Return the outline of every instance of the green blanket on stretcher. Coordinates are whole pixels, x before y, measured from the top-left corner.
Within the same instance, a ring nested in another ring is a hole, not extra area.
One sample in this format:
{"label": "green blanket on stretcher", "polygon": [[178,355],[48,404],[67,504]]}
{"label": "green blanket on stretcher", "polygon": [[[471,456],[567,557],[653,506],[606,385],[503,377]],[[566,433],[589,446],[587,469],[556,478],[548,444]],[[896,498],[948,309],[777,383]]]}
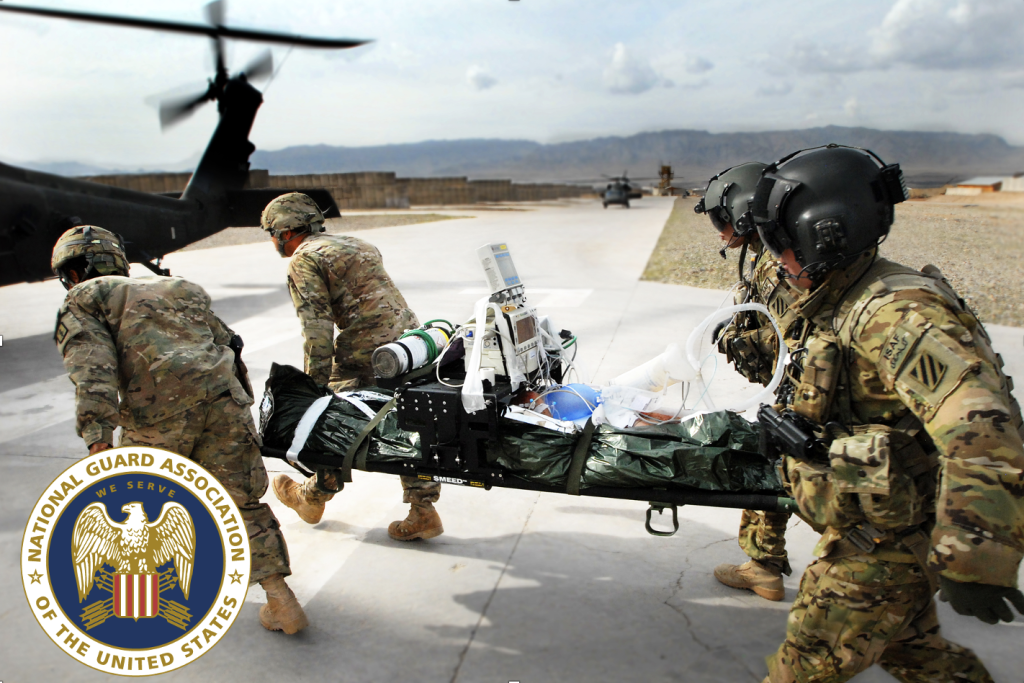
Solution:
{"label": "green blanket on stretcher", "polygon": [[[774,465],[758,453],[758,427],[735,413],[719,411],[675,424],[618,429],[606,424],[594,429],[579,487],[662,488],[782,495],[782,488]],[[487,464],[528,482],[564,488],[578,434],[568,434],[523,422],[500,419],[500,439],[487,444]],[[326,395],[311,379],[296,368],[274,364],[261,405],[261,432],[265,446],[282,451],[296,450],[295,435],[297,425],[316,400]],[[296,455],[301,463],[305,452],[337,456],[337,467],[341,468],[346,451],[372,418],[392,397],[391,391],[370,387],[350,394],[348,398],[332,396]],[[384,417],[369,435],[366,462],[405,462],[419,458],[419,434],[399,429],[394,409]]]}

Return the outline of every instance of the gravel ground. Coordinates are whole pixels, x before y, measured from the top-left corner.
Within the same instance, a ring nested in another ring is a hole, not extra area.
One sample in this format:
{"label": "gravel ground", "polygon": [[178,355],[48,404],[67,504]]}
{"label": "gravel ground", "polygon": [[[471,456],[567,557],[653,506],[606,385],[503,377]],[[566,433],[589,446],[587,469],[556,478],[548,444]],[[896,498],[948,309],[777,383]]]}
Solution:
{"label": "gravel ground", "polygon": [[[439,221],[468,217],[430,213],[428,214],[379,214],[345,215],[341,218],[331,218],[326,220],[327,235],[354,231]],[[233,227],[222,231],[185,247],[178,251],[184,251],[245,244],[264,241],[269,242],[267,235],[260,227]]]}
{"label": "gravel ground", "polygon": [[[888,239],[881,245],[881,253],[887,258],[919,269],[930,262],[940,268],[960,294],[965,297],[984,322],[1024,328],[1024,193],[995,193],[978,197],[934,197],[926,200],[906,202],[897,206],[896,221]],[[643,280],[728,290],[737,280],[736,260],[739,250],[732,250],[726,262],[719,257],[720,241],[707,216],[693,213],[696,198],[679,198],[647,265]]]}

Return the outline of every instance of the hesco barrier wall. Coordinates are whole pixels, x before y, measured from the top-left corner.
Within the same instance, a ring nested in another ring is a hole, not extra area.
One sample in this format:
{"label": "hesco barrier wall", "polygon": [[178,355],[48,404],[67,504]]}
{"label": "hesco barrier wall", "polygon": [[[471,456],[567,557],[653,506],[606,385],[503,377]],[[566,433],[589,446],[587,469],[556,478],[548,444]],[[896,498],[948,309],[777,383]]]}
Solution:
{"label": "hesco barrier wall", "polygon": [[[397,178],[394,173],[381,172],[287,175],[271,175],[265,170],[252,170],[248,186],[254,188],[278,188],[292,190],[323,188],[329,191],[340,209],[381,209],[436,205],[466,205],[484,202],[528,202],[597,195],[591,187],[562,184],[519,184],[506,180],[469,180],[465,177],[419,178]],[[153,174],[127,174],[84,177],[85,180],[128,189],[157,193],[181,193],[190,179],[190,173],[157,173]]]}

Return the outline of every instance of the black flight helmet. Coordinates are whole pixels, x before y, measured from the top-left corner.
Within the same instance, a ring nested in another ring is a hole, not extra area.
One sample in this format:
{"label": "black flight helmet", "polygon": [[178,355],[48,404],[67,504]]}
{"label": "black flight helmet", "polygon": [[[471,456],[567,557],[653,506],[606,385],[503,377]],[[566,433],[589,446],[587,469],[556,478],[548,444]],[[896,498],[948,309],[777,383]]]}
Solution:
{"label": "black flight helmet", "polygon": [[694,206],[695,213],[706,213],[719,233],[731,224],[735,236],[742,237],[752,234],[755,228],[748,204],[753,197],[758,182],[766,165],[759,162],[746,162],[732,167],[710,178],[704,197]]}
{"label": "black flight helmet", "polygon": [[899,164],[886,165],[875,153],[864,149],[830,144],[793,153],[767,167],[757,185],[751,209],[757,229],[765,246],[778,258],[786,249],[793,249],[796,260],[810,278],[819,281],[830,271],[849,264],[859,255],[874,248],[888,233],[894,219],[894,205],[909,198]]}

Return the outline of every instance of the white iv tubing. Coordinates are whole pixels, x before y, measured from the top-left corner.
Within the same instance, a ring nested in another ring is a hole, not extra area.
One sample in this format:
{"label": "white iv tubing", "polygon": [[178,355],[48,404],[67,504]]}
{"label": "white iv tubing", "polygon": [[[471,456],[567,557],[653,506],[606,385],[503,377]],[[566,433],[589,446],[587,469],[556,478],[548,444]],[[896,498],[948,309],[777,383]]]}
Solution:
{"label": "white iv tubing", "polygon": [[712,412],[717,410],[710,398],[708,388],[703,379],[700,368],[701,363],[697,355],[701,340],[709,327],[723,320],[730,319],[737,313],[745,311],[753,311],[765,315],[775,329],[779,345],[779,355],[773,377],[769,384],[752,397],[733,406],[726,406],[727,410],[741,412],[762,403],[770,402],[783,377],[789,353],[788,348],[782,340],[783,335],[775,320],[764,305],[755,303],[745,303],[716,310],[697,326],[688,337],[686,344],[687,359],[697,373],[694,385],[703,392],[702,400],[707,409],[690,414],[685,414],[685,419]]}

